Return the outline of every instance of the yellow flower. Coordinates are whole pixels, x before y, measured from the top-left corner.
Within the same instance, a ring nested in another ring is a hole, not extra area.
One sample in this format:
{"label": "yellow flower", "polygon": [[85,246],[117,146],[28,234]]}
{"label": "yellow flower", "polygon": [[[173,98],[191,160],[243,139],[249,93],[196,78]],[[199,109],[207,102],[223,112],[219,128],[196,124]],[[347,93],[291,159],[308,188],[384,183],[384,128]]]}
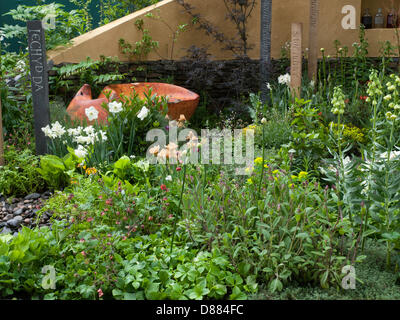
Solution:
{"label": "yellow flower", "polygon": [[292,188],[290,189],[294,188],[295,185],[292,183],[290,185],[289,183],[289,188]]}
{"label": "yellow flower", "polygon": [[293,180],[297,179],[297,176],[295,175],[291,175],[291,177]]}
{"label": "yellow flower", "polygon": [[275,170],[271,173],[275,174],[278,174],[279,172],[278,168],[277,170]]}
{"label": "yellow flower", "polygon": [[268,169],[269,168],[268,165],[267,166],[265,163],[264,168]]}
{"label": "yellow flower", "polygon": [[246,173],[249,174],[253,171],[253,167],[247,167],[245,170]]}
{"label": "yellow flower", "polygon": [[251,178],[247,180],[248,184],[253,184],[253,182]]}
{"label": "yellow flower", "polygon": [[244,134],[245,133],[246,135],[246,131],[249,130],[253,130],[257,129],[257,126],[255,125],[251,125],[247,127],[242,130]]}
{"label": "yellow flower", "polygon": [[308,174],[307,172],[303,171],[301,171],[298,176],[300,179],[306,178]]}
{"label": "yellow flower", "polygon": [[259,157],[255,159],[254,162],[254,163],[258,165],[262,164],[263,160],[262,157]]}
{"label": "yellow flower", "polygon": [[93,167],[94,168],[89,168],[85,170],[86,174],[89,175],[93,175],[97,173],[97,169]]}

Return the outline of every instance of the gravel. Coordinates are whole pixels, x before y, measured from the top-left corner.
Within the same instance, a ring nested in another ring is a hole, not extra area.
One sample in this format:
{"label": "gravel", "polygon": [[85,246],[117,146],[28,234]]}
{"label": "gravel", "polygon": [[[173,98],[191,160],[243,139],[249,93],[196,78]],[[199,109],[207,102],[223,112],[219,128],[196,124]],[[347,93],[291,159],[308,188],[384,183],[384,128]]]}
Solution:
{"label": "gravel", "polygon": [[51,192],[47,191],[42,194],[36,193],[30,194],[22,198],[10,198],[8,199],[4,196],[0,194],[0,234],[10,233],[14,235],[18,234],[22,227],[23,226],[31,228],[51,225],[50,216],[51,218],[51,213],[45,212],[38,221],[37,217],[37,213],[42,207],[44,203],[52,194]]}

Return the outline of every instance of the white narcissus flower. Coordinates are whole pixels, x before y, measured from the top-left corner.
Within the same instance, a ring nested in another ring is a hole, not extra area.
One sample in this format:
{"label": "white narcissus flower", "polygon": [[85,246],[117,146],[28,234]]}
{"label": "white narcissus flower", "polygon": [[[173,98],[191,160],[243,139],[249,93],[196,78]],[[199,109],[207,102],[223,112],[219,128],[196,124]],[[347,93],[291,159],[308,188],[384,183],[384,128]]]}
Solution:
{"label": "white narcissus flower", "polygon": [[75,155],[79,158],[85,158],[87,154],[87,150],[81,145],[79,145],[77,149],[74,150]]}
{"label": "white narcissus flower", "polygon": [[100,130],[101,137],[102,141],[107,141],[107,136],[105,131]]}
{"label": "white narcissus flower", "polygon": [[172,181],[172,177],[173,176],[169,175],[164,179],[167,181]]}
{"label": "white narcissus flower", "polygon": [[83,127],[79,127],[75,128],[71,128],[67,130],[68,134],[73,137],[73,136],[77,136],[81,134],[82,128]]}
{"label": "white narcissus flower", "polygon": [[111,113],[116,114],[122,111],[123,109],[122,107],[122,103],[120,102],[114,101],[108,104],[109,110]]}
{"label": "white narcissus flower", "polygon": [[149,109],[144,106],[143,107],[140,111],[137,116],[139,119],[143,121],[144,119],[145,118],[146,118],[149,112]]}
{"label": "white narcissus flower", "polygon": [[44,132],[45,136],[51,138],[51,139],[60,138],[66,131],[57,120],[52,126],[48,125],[47,126],[42,128],[41,130]]}
{"label": "white narcissus flower", "polygon": [[52,131],[49,125],[45,126],[47,127],[44,127],[41,129],[44,133],[46,137],[50,137],[51,139],[52,135]]}
{"label": "white narcissus flower", "polygon": [[267,123],[267,119],[265,117],[261,119],[261,123],[263,124]]}
{"label": "white narcissus flower", "polygon": [[93,121],[97,119],[98,117],[99,111],[98,113],[97,109],[93,106],[90,107],[85,109],[85,113],[89,121]]}
{"label": "white narcissus flower", "polygon": [[86,127],[82,130],[88,135],[94,135],[95,133],[94,127],[92,126],[87,126],[89,127]]}
{"label": "white narcissus flower", "polygon": [[270,84],[270,82],[269,84],[267,81],[266,86],[268,90],[272,90],[272,88]]}
{"label": "white narcissus flower", "polygon": [[283,84],[290,85],[291,78],[290,74],[287,73],[287,74],[279,76],[278,78],[278,82],[279,84]]}
{"label": "white narcissus flower", "polygon": [[75,138],[75,142],[77,142],[79,144],[86,144],[91,145],[89,144],[94,144],[94,136],[78,136]]}
{"label": "white narcissus flower", "polygon": [[57,120],[52,126],[52,130],[54,135],[57,137],[61,137],[66,131]]}

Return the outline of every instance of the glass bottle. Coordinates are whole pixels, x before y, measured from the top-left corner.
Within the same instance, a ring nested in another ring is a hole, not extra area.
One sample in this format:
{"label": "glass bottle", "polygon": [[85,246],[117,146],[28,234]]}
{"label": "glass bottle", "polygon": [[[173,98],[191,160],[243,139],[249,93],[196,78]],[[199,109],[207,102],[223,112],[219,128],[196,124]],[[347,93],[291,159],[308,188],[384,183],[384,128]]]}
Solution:
{"label": "glass bottle", "polygon": [[396,13],[394,9],[393,8],[389,14],[388,13],[387,20],[387,28],[396,28],[397,26],[397,17]]}
{"label": "glass bottle", "polygon": [[384,28],[384,17],[382,12],[382,8],[380,8],[379,7],[378,12],[375,17],[375,28]]}
{"label": "glass bottle", "polygon": [[365,9],[364,15],[362,16],[361,23],[364,25],[365,29],[371,29],[372,27],[372,23],[373,19],[369,12],[369,8]]}

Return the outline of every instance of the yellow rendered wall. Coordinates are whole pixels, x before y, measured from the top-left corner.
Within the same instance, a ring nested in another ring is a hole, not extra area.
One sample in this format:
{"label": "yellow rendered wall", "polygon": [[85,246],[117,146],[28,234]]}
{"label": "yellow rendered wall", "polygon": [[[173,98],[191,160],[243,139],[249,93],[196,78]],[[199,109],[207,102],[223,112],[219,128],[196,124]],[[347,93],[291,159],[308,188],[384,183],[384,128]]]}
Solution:
{"label": "yellow rendered wall", "polygon": [[[153,40],[159,41],[159,47],[156,52],[152,52],[147,56],[147,60],[178,59],[186,55],[186,49],[193,45],[208,47],[213,59],[231,59],[235,56],[229,51],[220,50],[222,46],[195,25],[191,25],[191,18],[175,0],[164,0],[155,5],[145,8],[74,39],[71,46],[48,52],[48,57],[56,64],[64,62],[76,63],[83,60],[87,57],[98,59],[100,55],[111,56],[117,56],[122,61],[128,61],[127,57],[120,52],[118,42],[121,37],[131,43],[141,40],[142,35],[137,30],[134,23],[137,19],[143,19],[145,23],[145,28],[149,30]],[[318,46],[325,49],[326,55],[335,55],[335,50],[333,44],[334,40],[339,40],[342,45],[347,45],[351,52],[352,44],[358,40],[358,27],[360,22],[361,12],[365,0],[320,0]],[[309,0],[273,0],[272,25],[272,58],[281,58],[281,48],[290,38],[291,22],[303,22],[304,50],[308,45]],[[236,32],[233,24],[226,17],[226,11],[223,0],[186,0],[195,7],[197,12],[208,19],[228,36],[234,37]],[[254,44],[254,49],[249,52],[249,58],[259,59],[260,17],[260,4],[261,0],[257,0],[257,4],[249,21],[248,29],[249,43]],[[366,35],[370,45],[369,52],[370,56],[379,56],[380,41],[388,40],[395,41],[394,29],[377,29],[375,30],[367,30]],[[343,17],[342,8],[347,5],[352,5],[356,10],[356,29],[343,29],[342,24]],[[172,32],[169,27],[175,30],[179,24],[189,24],[188,30],[181,34],[172,53]],[[161,21],[144,17],[149,12],[160,15],[167,25]]]}

